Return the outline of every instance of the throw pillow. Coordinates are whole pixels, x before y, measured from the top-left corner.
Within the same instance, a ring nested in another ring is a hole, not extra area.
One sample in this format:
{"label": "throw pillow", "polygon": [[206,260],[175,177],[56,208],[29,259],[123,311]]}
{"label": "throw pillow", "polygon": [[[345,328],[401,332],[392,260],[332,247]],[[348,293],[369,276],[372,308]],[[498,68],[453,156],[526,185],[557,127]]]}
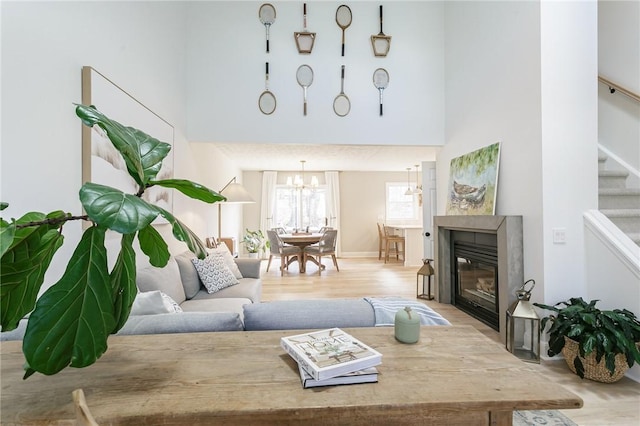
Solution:
{"label": "throw pillow", "polygon": [[234,275],[229,269],[221,255],[212,254],[201,260],[197,258],[191,259],[194,265],[202,282],[207,289],[208,293],[215,293],[225,288],[240,283]]}
{"label": "throw pillow", "polygon": [[182,308],[168,295],[158,290],[154,291],[140,292],[137,294],[132,306],[130,315],[147,315],[183,312]]}
{"label": "throw pillow", "polygon": [[231,271],[237,279],[243,278],[243,277],[235,261],[226,244],[220,244],[215,248],[207,250],[211,254],[217,254],[222,256],[227,266]]}

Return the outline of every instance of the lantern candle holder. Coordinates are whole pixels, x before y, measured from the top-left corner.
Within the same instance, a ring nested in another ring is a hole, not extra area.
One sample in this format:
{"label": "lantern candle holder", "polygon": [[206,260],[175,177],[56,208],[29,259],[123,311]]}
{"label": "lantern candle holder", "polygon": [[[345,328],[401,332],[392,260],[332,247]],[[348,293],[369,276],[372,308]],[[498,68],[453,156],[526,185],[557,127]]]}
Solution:
{"label": "lantern candle holder", "polygon": [[[531,292],[535,285],[535,281],[532,279],[525,282],[516,292],[517,300],[506,312],[506,349],[520,359],[527,362],[540,363],[540,319],[537,314],[533,305],[530,301]],[[531,285],[527,291],[527,284]]]}
{"label": "lantern candle holder", "polygon": [[[432,278],[434,274],[434,270],[430,263],[434,259],[423,259],[423,265],[417,273],[416,283],[417,289],[417,293],[416,297],[420,299],[432,300],[435,298],[431,293],[431,286]],[[422,286],[420,286],[420,277],[422,274]]]}

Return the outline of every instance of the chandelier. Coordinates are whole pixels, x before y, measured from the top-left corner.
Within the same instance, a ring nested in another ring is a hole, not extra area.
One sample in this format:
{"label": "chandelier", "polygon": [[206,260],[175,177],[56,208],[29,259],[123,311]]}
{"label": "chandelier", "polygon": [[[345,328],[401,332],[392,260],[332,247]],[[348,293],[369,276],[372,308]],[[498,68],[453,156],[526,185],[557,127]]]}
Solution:
{"label": "chandelier", "polygon": [[306,160],[300,160],[301,166],[301,174],[294,177],[291,176],[287,177],[287,186],[293,187],[299,189],[316,188],[319,184],[316,176],[312,174],[309,184],[305,184],[305,166]]}

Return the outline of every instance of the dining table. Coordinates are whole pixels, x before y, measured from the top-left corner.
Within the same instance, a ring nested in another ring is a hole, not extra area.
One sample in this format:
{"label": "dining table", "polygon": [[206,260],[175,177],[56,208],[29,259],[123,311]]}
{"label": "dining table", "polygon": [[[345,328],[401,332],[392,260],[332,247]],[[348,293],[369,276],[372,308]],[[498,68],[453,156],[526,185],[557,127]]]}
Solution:
{"label": "dining table", "polygon": [[[299,269],[301,273],[306,272],[306,263],[304,260],[304,248],[308,246],[319,242],[323,234],[321,233],[308,233],[294,233],[280,234],[279,236],[284,243],[300,247],[301,251],[300,259],[293,257],[288,262],[287,266],[296,261],[299,261]],[[310,256],[309,260],[316,264],[318,267],[322,268],[325,266],[321,264],[314,258]]]}

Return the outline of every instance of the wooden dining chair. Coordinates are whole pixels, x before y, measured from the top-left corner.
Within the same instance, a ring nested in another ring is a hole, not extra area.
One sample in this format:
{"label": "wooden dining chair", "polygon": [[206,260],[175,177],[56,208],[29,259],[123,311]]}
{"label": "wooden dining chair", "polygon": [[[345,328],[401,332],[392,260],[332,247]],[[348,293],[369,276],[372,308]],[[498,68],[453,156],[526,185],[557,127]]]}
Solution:
{"label": "wooden dining chair", "polygon": [[270,245],[270,254],[266,270],[268,272],[273,257],[280,257],[281,261],[280,271],[282,277],[284,274],[284,270],[288,268],[290,257],[297,256],[299,261],[302,261],[303,256],[300,247],[292,245],[285,245],[284,243],[275,230],[266,230]]}
{"label": "wooden dining chair", "polygon": [[394,253],[397,261],[401,255],[404,262],[405,257],[405,237],[393,234],[391,227],[385,226],[383,225],[384,234],[385,252],[385,263],[389,262],[390,251]]}
{"label": "wooden dining chair", "polygon": [[76,416],[76,426],[99,426],[97,422],[91,413],[87,404],[84,393],[82,389],[75,389],[72,393]]}
{"label": "wooden dining chair", "polygon": [[338,231],[334,229],[329,229],[324,232],[318,243],[305,247],[303,255],[303,261],[306,265],[307,257],[310,256],[317,257],[318,271],[318,275],[321,275],[322,265],[322,256],[331,256],[337,271],[339,272],[339,268],[337,262],[336,253],[337,233]]}

